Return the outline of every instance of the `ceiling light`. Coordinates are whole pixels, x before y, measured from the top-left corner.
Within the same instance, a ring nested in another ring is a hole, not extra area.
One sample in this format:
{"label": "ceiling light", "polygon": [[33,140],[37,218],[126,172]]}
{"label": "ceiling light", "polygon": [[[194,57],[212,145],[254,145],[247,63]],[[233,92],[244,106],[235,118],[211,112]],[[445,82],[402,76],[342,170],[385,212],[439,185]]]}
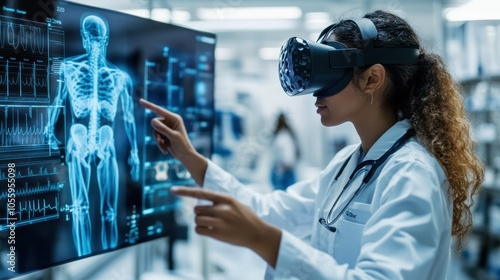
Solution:
{"label": "ceiling light", "polygon": [[489,20],[500,20],[500,2],[496,0],[474,0],[466,3],[460,6],[446,9],[443,12],[445,18],[449,21],[466,21]]}
{"label": "ceiling light", "polygon": [[135,9],[119,10],[124,13],[125,13],[144,18],[150,18],[150,19],[162,22],[167,22],[180,23],[185,22],[190,20],[191,16],[189,12],[182,10],[174,10],[172,11],[168,9],[164,8],[154,8],[151,12],[147,9]]}
{"label": "ceiling light", "polygon": [[188,21],[191,19],[191,15],[188,11],[182,10],[173,10],[172,18],[172,22],[175,23],[187,22]]}
{"label": "ceiling light", "polygon": [[171,13],[169,9],[167,9],[163,8],[163,9],[156,8],[152,10],[151,11],[151,19],[154,20],[162,22],[169,22],[171,19]]}
{"label": "ceiling light", "polygon": [[199,19],[204,20],[242,20],[275,19],[299,19],[302,15],[302,11],[299,7],[291,6],[284,6],[282,7],[246,7],[210,8],[201,8],[197,9],[197,15]]}
{"label": "ceiling light", "polygon": [[294,20],[262,20],[258,21],[252,20],[241,20],[221,21],[215,20],[217,21],[191,21],[183,23],[183,25],[189,28],[200,30],[204,30],[210,32],[220,32],[243,31],[251,31],[270,30],[274,31],[281,30],[286,30],[295,29],[299,27],[299,23]]}
{"label": "ceiling light", "polygon": [[121,12],[132,15],[139,17],[145,18],[149,18],[149,14],[150,14],[148,9],[128,9],[126,10],[120,10],[120,12]]}

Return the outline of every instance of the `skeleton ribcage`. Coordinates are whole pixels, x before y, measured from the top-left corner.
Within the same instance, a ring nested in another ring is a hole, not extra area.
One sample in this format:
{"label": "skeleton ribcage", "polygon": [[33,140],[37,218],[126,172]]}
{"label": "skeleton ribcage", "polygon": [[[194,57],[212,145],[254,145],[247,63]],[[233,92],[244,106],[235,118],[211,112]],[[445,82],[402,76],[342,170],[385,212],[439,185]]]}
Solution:
{"label": "skeleton ribcage", "polygon": [[117,110],[118,99],[125,86],[123,82],[122,73],[112,68],[101,67],[95,75],[93,71],[90,71],[89,66],[83,63],[73,63],[71,69],[70,75],[66,75],[66,81],[71,101],[73,114],[78,119],[84,119],[88,118],[88,142],[91,146],[99,144],[98,131],[102,123],[113,123]]}

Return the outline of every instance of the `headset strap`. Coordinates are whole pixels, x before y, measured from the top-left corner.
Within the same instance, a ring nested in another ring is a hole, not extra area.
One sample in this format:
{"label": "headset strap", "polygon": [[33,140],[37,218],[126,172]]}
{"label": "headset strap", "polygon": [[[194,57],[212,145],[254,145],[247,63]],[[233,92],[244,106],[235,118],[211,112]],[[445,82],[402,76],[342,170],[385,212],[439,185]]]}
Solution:
{"label": "headset strap", "polygon": [[413,65],[418,63],[420,52],[418,48],[369,48],[365,49],[334,49],[329,52],[330,68],[337,68],[358,67],[376,64],[378,63],[383,64],[408,64]]}
{"label": "headset strap", "polygon": [[374,46],[374,41],[378,34],[376,27],[373,22],[369,19],[365,18],[360,18],[356,19],[350,20],[356,24],[361,34],[361,36],[363,43],[363,47],[366,48],[373,48]]}

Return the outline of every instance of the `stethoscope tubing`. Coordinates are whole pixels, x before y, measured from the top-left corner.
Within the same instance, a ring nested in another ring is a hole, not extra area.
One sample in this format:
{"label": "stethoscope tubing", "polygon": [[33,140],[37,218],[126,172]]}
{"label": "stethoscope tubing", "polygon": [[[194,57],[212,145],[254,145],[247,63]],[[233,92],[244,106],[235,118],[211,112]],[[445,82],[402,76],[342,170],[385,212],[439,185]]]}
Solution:
{"label": "stethoscope tubing", "polygon": [[[381,157],[375,160],[369,160],[363,161],[359,164],[356,167],[349,177],[348,181],[335,200],[326,217],[327,218],[320,218],[318,222],[334,233],[337,228],[333,226],[347,209],[357,195],[361,192],[371,179],[380,166],[384,163],[387,158],[401,148],[415,133],[414,129],[409,129],[406,133],[395,142],[393,146],[386,151]],[[349,187],[360,172],[364,168],[371,165],[371,168],[367,172],[360,185],[341,210],[331,221],[328,221],[342,196]],[[330,183],[330,186],[333,186],[334,182],[337,181],[340,176],[343,172],[354,153],[347,158],[337,174]]]}

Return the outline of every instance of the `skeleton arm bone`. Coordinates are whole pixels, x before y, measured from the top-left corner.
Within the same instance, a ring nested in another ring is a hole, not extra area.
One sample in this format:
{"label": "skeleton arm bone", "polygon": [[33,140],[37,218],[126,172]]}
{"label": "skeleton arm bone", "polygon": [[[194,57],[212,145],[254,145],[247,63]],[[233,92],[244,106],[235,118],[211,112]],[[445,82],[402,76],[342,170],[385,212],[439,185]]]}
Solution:
{"label": "skeleton arm bone", "polygon": [[126,76],[125,79],[126,79],[125,84],[126,84],[125,89],[120,96],[123,112],[123,116],[125,124],[125,129],[131,146],[131,150],[128,162],[131,167],[132,180],[139,181],[139,172],[140,162],[138,152],[136,137],[136,127],[135,122],[133,100],[131,95],[132,93],[132,83],[130,77]]}
{"label": "skeleton arm bone", "polygon": [[56,150],[60,148],[58,146],[62,143],[54,136],[54,126],[59,116],[60,108],[63,107],[63,103],[66,98],[67,94],[67,90],[64,84],[64,71],[65,63],[61,64],[61,69],[58,81],[57,93],[54,99],[53,105],[48,109],[48,123],[45,128],[44,135],[45,139],[51,148]]}

